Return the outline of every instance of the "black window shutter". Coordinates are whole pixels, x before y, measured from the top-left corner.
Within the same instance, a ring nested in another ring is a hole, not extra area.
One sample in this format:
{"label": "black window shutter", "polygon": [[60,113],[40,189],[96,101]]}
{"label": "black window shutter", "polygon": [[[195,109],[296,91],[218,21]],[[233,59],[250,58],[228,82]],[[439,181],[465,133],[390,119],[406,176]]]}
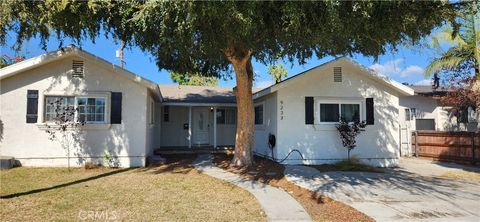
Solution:
{"label": "black window shutter", "polygon": [[314,124],[314,101],[313,97],[305,97],[305,124]]}
{"label": "black window shutter", "polygon": [[459,118],[459,122],[462,123],[468,123],[468,108],[464,108],[462,109],[461,109]]}
{"label": "black window shutter", "polygon": [[369,125],[374,125],[374,102],[373,98],[366,98],[366,124]]}
{"label": "black window shutter", "polygon": [[37,123],[38,115],[38,90],[27,90],[27,106],[26,119],[26,123]]}
{"label": "black window shutter", "polygon": [[111,95],[111,118],[110,123],[113,124],[121,124],[122,118],[122,93],[120,92],[112,92]]}

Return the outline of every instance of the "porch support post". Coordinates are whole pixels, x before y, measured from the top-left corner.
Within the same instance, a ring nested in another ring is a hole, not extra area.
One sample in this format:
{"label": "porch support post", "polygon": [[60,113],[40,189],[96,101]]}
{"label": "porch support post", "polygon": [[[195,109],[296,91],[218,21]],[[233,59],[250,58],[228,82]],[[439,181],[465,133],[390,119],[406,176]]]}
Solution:
{"label": "porch support post", "polygon": [[189,110],[188,123],[188,144],[189,142],[188,147],[191,148],[192,146],[192,106],[189,106]]}
{"label": "porch support post", "polygon": [[213,134],[214,134],[213,139],[214,140],[213,143],[214,149],[218,148],[217,147],[217,120],[216,115],[217,111],[217,107],[214,107],[213,110],[214,115],[213,119],[214,123],[213,122],[214,127]]}

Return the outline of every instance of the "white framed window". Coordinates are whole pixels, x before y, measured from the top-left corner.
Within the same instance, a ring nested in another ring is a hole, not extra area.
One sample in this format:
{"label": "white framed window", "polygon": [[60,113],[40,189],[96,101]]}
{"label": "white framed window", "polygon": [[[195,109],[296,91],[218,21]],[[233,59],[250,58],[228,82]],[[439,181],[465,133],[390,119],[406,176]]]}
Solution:
{"label": "white framed window", "polygon": [[56,120],[58,118],[64,118],[61,120],[66,121],[70,121],[74,120],[75,116],[75,97],[71,96],[46,96],[45,99],[45,122],[52,122]]}
{"label": "white framed window", "polygon": [[45,122],[51,122],[60,116],[60,117],[65,116],[71,120],[75,120],[87,123],[88,124],[102,124],[107,123],[106,108],[106,104],[107,96],[51,96],[47,95],[45,98]]}
{"label": "white framed window", "polygon": [[217,124],[224,125],[235,125],[236,123],[236,109],[234,108],[217,108],[216,116],[217,120]]}
{"label": "white framed window", "polygon": [[264,123],[264,104],[258,104],[254,106],[254,118],[255,116],[254,123],[256,125],[263,125]]}
{"label": "white framed window", "polygon": [[334,124],[339,123],[340,119],[341,118],[348,122],[354,122],[355,120],[359,121],[362,116],[362,107],[361,102],[351,101],[318,101],[319,119],[319,124]]}
{"label": "white framed window", "polygon": [[86,123],[104,123],[106,122],[105,107],[105,97],[77,97],[78,118],[80,121],[84,121]]}
{"label": "white framed window", "polygon": [[405,120],[408,121],[414,120],[414,119],[416,116],[416,108],[406,108],[405,111]]}

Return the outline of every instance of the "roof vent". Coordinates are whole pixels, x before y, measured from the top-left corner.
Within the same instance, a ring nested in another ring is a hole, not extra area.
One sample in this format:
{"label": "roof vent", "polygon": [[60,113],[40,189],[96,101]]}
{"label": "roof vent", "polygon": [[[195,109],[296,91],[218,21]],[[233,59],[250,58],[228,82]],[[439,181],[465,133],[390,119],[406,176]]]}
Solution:
{"label": "roof vent", "polygon": [[333,70],[334,78],[334,82],[342,82],[342,68],[340,67],[334,67]]}
{"label": "roof vent", "polygon": [[73,60],[72,64],[72,68],[73,72],[72,73],[72,77],[79,78],[83,78],[84,76],[84,63],[83,61]]}

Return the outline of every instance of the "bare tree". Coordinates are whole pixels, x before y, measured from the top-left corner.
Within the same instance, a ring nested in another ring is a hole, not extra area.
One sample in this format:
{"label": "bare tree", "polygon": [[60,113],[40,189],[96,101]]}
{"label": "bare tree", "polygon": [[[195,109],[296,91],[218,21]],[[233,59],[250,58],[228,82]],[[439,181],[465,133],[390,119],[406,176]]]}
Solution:
{"label": "bare tree", "polygon": [[63,149],[65,149],[67,153],[68,169],[70,169],[70,157],[72,147],[79,143],[82,135],[82,127],[85,123],[84,119],[75,118],[78,110],[74,105],[69,103],[68,98],[62,97],[53,97],[49,100],[47,100],[47,105],[50,110],[50,114],[48,114],[47,119],[45,126],[47,128],[46,132],[49,136],[49,140],[59,142]]}

